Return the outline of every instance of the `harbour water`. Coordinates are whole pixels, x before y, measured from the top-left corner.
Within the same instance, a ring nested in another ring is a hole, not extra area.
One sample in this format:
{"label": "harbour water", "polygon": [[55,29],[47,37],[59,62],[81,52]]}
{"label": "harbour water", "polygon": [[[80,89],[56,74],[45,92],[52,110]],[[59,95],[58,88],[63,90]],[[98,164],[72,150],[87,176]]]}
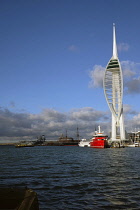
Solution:
{"label": "harbour water", "polygon": [[106,149],[83,148],[76,146],[40,146],[25,148],[16,148],[12,146],[0,146],[0,187],[15,187],[22,188],[27,187],[33,189],[38,195],[40,210],[74,209],[78,210],[85,209],[140,209],[140,147],[136,148]]}

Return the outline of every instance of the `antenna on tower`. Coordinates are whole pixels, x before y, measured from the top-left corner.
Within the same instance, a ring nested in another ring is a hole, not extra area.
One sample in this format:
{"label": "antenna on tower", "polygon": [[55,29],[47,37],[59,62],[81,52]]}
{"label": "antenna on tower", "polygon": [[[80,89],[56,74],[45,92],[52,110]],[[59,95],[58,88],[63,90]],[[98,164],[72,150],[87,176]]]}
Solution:
{"label": "antenna on tower", "polygon": [[116,39],[115,24],[115,23],[113,23],[113,56],[114,60],[116,58],[118,58],[117,48]]}

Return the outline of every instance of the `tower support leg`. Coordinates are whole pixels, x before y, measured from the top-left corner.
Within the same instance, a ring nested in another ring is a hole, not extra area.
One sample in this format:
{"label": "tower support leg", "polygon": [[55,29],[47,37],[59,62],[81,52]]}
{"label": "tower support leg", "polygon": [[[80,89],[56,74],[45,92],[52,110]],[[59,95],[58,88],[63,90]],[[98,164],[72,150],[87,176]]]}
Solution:
{"label": "tower support leg", "polygon": [[125,132],[124,123],[123,112],[120,117],[120,138],[121,140],[125,140]]}
{"label": "tower support leg", "polygon": [[113,114],[112,115],[112,140],[116,140],[116,120]]}

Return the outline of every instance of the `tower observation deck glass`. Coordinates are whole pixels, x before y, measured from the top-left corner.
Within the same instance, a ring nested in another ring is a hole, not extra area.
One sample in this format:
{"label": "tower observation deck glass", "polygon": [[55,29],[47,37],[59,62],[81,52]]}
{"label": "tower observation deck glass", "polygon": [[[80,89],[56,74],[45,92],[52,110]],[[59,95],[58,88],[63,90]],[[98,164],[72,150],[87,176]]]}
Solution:
{"label": "tower observation deck glass", "polygon": [[114,59],[112,58],[109,62],[106,69],[105,73],[104,82],[104,89],[107,102],[111,111],[114,115],[119,117],[121,113],[122,103],[123,91],[122,93],[123,88],[122,79],[122,74],[120,64],[118,59]]}

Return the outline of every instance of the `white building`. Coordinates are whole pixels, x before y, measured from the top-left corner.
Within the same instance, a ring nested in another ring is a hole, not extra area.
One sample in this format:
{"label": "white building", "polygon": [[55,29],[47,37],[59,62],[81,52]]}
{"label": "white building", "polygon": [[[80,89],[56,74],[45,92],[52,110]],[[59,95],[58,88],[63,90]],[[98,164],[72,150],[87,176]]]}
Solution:
{"label": "white building", "polygon": [[105,97],[109,107],[112,114],[112,125],[111,140],[114,141],[119,140],[125,140],[125,132],[123,114],[123,105],[122,101],[123,97],[123,79],[121,67],[120,63],[118,58],[116,41],[115,24],[113,24],[113,55],[109,61],[106,68],[104,78],[103,84],[104,88]]}

